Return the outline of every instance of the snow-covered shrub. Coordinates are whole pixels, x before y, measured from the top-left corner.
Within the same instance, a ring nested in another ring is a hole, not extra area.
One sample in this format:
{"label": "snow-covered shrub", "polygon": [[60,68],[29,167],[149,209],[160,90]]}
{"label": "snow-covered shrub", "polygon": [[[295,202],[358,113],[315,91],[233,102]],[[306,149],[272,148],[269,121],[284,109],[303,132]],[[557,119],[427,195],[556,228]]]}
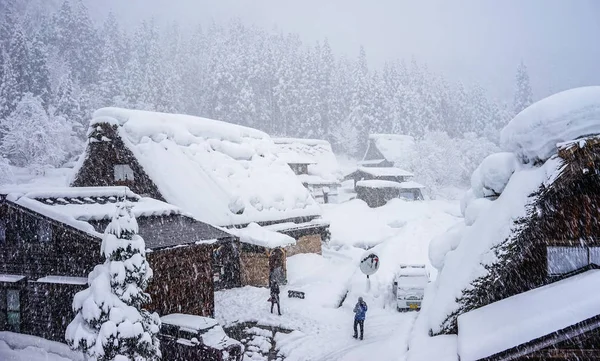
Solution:
{"label": "snow-covered shrub", "polygon": [[91,361],[126,360],[130,361],[157,360],[161,357],[157,335],[160,325],[160,319],[156,313],[151,314],[141,307],[150,301],[150,297],[145,290],[152,276],[152,271],[145,257],[145,241],[137,234],[138,226],[129,204],[123,202],[119,206],[116,214],[105,230],[101,250],[106,259],[105,263],[95,267],[88,277],[89,288],[76,294],[73,301],[73,308],[77,316],[68,326],[66,332],[66,341],[73,348],[84,352]]}
{"label": "snow-covered shrub", "polygon": [[0,130],[2,134],[0,146],[0,153],[4,154],[15,166],[31,168],[38,171],[46,167],[57,167],[64,161],[67,155],[66,148],[70,147],[72,143],[68,136],[72,133],[62,117],[49,116],[43,106],[40,98],[27,93],[18,104],[15,110],[5,119],[0,122]]}

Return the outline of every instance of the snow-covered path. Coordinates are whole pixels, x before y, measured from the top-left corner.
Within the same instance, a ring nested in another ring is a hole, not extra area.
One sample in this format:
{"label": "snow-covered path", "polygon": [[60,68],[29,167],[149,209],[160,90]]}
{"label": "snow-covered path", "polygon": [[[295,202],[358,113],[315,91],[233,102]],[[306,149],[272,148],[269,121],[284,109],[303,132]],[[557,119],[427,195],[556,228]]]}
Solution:
{"label": "snow-covered path", "polygon": [[[330,247],[324,247],[323,255],[303,254],[288,258],[288,284],[281,288],[282,316],[270,315],[269,292],[266,288],[247,287],[217,292],[215,297],[216,319],[225,325],[241,322],[255,321],[264,326],[275,326],[296,331],[288,335],[281,334],[277,337],[277,347],[286,357],[286,361],[316,361],[391,360],[396,361],[405,359],[409,337],[417,313],[397,313],[391,293],[393,276],[399,263],[428,263],[428,245],[430,240],[457,222],[460,214],[458,202],[436,201],[412,202],[393,200],[383,207],[370,209],[362,201],[354,200],[347,203],[325,207],[324,218],[331,222],[332,241]],[[365,339],[361,341],[352,338],[353,314],[352,309],[359,296],[364,297],[369,306],[365,328]],[[358,264],[367,246],[380,255],[381,268],[369,281],[358,269]],[[288,298],[286,293],[289,289],[306,292],[306,299]],[[345,300],[342,307],[338,306],[345,295]]]}

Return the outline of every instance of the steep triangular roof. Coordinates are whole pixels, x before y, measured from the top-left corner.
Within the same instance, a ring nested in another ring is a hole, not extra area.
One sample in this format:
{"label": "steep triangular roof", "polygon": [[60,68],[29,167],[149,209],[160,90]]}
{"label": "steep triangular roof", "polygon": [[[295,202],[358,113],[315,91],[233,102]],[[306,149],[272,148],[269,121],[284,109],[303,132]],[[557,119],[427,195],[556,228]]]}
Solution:
{"label": "steep triangular roof", "polygon": [[[91,131],[104,124],[112,125],[125,146],[133,155],[165,200],[183,209],[202,221],[221,226],[227,226],[260,222],[271,222],[300,217],[313,217],[320,214],[320,208],[286,163],[276,157],[273,152],[274,143],[267,134],[257,130],[228,123],[194,116],[112,108],[104,108],[95,112],[90,127]],[[76,171],[76,175],[86,160],[84,156]],[[90,142],[104,140],[90,139]]]}
{"label": "steep triangular roof", "polygon": [[383,159],[397,166],[408,167],[415,153],[415,141],[413,137],[407,135],[389,134],[371,134],[369,137],[369,143],[368,148],[362,161],[373,161]]}

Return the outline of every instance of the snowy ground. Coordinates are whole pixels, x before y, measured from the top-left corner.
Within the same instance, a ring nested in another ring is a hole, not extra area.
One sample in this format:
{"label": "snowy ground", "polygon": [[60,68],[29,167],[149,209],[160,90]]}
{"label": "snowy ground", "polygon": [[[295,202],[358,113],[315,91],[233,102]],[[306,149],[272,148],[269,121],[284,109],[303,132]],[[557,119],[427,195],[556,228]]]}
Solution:
{"label": "snowy ground", "polygon": [[[282,334],[276,335],[277,349],[290,361],[313,360],[404,360],[412,327],[416,317],[416,313],[400,313],[394,308],[391,285],[398,263],[423,263],[428,265],[428,241],[457,222],[460,213],[458,202],[437,200],[433,201],[413,202],[394,200],[383,207],[370,209],[361,200],[354,200],[338,205],[327,205],[323,217],[331,222],[332,239],[330,247],[324,248],[323,255],[303,254],[288,258],[288,284],[282,288],[282,316],[270,315],[269,293],[267,289],[251,287],[216,292],[216,318],[224,325],[253,321],[265,326],[274,326],[296,331],[288,335]],[[369,306],[367,314],[365,340],[360,342],[352,338],[353,307],[359,295],[364,297]],[[379,254],[381,262],[380,270],[368,280],[358,269],[359,259],[367,247]],[[305,291],[306,299],[287,298],[287,290]],[[345,295],[347,299],[338,307]]]}
{"label": "snowy ground", "polygon": [[66,344],[50,341],[37,337],[7,332],[0,332],[0,360],[5,361],[83,361],[83,355],[71,351]]}

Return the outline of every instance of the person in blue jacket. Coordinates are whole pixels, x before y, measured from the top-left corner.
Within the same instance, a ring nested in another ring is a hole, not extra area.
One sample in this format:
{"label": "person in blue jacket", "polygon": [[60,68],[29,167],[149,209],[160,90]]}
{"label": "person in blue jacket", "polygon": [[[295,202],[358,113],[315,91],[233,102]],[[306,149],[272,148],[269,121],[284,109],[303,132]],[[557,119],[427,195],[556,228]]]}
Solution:
{"label": "person in blue jacket", "polygon": [[358,338],[358,332],[357,327],[360,326],[360,340],[363,340],[364,330],[364,322],[368,308],[362,297],[359,297],[357,303],[354,308],[355,317],[354,318],[354,338]]}

